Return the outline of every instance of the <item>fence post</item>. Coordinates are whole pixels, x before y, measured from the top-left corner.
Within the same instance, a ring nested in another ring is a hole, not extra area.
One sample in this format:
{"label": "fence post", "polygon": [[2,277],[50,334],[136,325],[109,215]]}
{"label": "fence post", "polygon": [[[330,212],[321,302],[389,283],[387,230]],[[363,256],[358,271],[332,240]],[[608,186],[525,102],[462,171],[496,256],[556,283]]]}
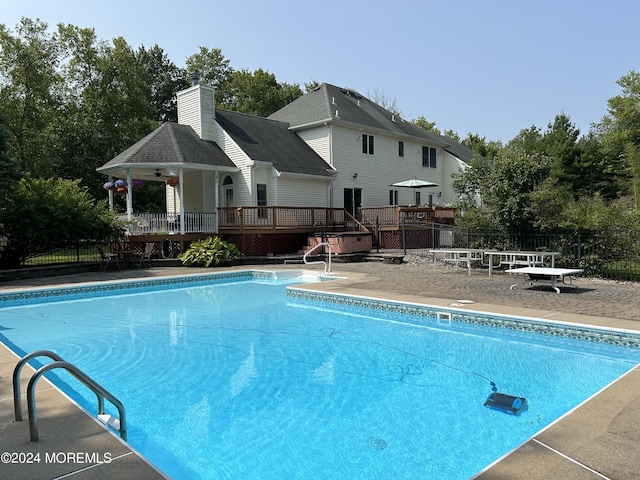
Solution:
{"label": "fence post", "polygon": [[581,259],[581,235],[580,230],[578,230],[577,235],[578,239],[577,244],[578,242],[578,265],[580,265]]}

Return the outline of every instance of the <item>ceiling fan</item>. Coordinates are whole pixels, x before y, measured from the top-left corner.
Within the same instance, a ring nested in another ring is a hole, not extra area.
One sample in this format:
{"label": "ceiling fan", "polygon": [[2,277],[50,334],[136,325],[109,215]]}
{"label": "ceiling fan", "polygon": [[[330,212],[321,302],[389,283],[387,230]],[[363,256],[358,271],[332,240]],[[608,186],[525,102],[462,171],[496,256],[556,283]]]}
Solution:
{"label": "ceiling fan", "polygon": [[162,178],[162,177],[166,178],[170,178],[176,175],[171,175],[175,173],[171,171],[169,175],[164,175],[161,171],[161,169],[157,168],[153,174],[146,176],[152,176],[158,178]]}

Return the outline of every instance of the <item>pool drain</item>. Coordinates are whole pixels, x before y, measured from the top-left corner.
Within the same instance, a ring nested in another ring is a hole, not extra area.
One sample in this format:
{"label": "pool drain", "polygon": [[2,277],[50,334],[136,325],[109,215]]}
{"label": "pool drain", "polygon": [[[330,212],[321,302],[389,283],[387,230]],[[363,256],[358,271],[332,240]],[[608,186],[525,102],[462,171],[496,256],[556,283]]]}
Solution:
{"label": "pool drain", "polygon": [[380,438],[374,438],[369,441],[371,447],[377,450],[382,450],[387,446],[387,442],[384,439]]}

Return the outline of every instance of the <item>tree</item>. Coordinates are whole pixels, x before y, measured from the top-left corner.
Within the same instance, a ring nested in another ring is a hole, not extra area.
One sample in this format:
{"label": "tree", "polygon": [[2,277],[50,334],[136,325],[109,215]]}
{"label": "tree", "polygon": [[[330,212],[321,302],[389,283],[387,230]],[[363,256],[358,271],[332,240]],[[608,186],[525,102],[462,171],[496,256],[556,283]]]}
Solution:
{"label": "tree", "polygon": [[152,108],[151,88],[147,82],[147,73],[137,59],[133,51],[123,38],[115,38],[111,44],[96,41],[93,29],[60,26],[70,59],[67,76],[68,85],[77,85],[79,89],[70,91],[66,98],[64,120],[55,125],[64,162],[59,165],[56,176],[69,179],[82,179],[82,184],[88,187],[95,198],[101,195],[102,176],[94,170],[109,160],[144,136],[158,125],[152,120],[156,114]]}
{"label": "tree", "polygon": [[530,155],[521,150],[506,147],[494,160],[479,158],[472,162],[471,168],[455,175],[453,185],[454,189],[463,199],[465,216],[460,219],[459,224],[470,227],[486,227],[503,228],[512,233],[525,232],[531,230],[537,219],[532,196],[544,183],[550,173],[550,163],[548,158],[538,154]]}
{"label": "tree", "polygon": [[439,135],[441,133],[440,130],[435,127],[436,123],[428,121],[424,116],[420,116],[411,122],[418,127],[428,132],[434,133]]}
{"label": "tree", "polygon": [[15,34],[0,24],[0,107],[9,119],[9,128],[12,134],[11,145],[13,155],[21,170],[41,176],[54,176],[59,158],[58,139],[52,127],[63,117],[62,101],[63,81],[61,74],[59,40],[57,34],[47,33],[47,24],[40,21],[23,18],[16,27]]}
{"label": "tree", "polygon": [[213,86],[216,90],[216,103],[220,105],[228,102],[228,98],[229,94],[228,90],[230,81],[234,71],[230,66],[230,61],[226,59],[219,48],[208,48],[200,46],[198,52],[188,57],[185,62],[187,71],[191,74],[199,74],[201,83]]}
{"label": "tree", "polygon": [[177,104],[176,93],[188,87],[189,83],[188,75],[186,70],[176,67],[174,63],[170,61],[165,52],[156,44],[148,50],[142,46],[138,49],[137,56],[138,61],[146,73],[146,81],[151,89],[151,106],[155,113],[154,118],[157,121],[163,123],[168,121],[177,122]]}
{"label": "tree", "polygon": [[[11,157],[9,144],[10,134],[7,117],[0,112],[0,200],[4,198],[10,188],[21,176],[19,171],[17,162]],[[0,206],[5,202],[0,202]]]}
{"label": "tree", "polygon": [[559,183],[569,188],[572,192],[576,193],[583,190],[585,174],[588,170],[581,163],[582,158],[578,141],[580,132],[570,120],[569,116],[563,113],[555,116],[553,123],[548,123],[548,129],[544,134],[542,138],[542,145],[543,153],[550,157],[552,164],[552,175],[557,178]]}
{"label": "tree", "polygon": [[402,116],[402,114],[396,97],[391,96],[381,89],[376,87],[372,92],[367,92],[367,97],[375,103],[392,113],[399,116]]}
{"label": "tree", "polygon": [[85,188],[80,187],[78,181],[58,179],[38,179],[31,177],[22,178],[13,193],[8,199],[4,209],[0,211],[0,222],[3,226],[6,242],[0,253],[0,268],[17,268],[28,258],[65,246],[76,245],[79,240],[102,240],[119,234],[120,229],[113,213],[108,211],[103,203],[96,203]]}
{"label": "tree", "polygon": [[624,151],[625,160],[629,166],[631,173],[631,191],[633,195],[633,206],[636,211],[640,210],[640,146],[630,142],[626,144]]}
{"label": "tree", "polygon": [[480,136],[477,132],[476,134],[468,133],[466,137],[459,142],[468,147],[475,153],[490,160],[497,157],[502,148],[501,142],[487,142],[486,137]]}
{"label": "tree", "polygon": [[231,110],[258,116],[265,117],[278,110],[304,94],[297,84],[278,83],[274,74],[259,69],[252,73],[247,70],[242,70],[234,72],[229,83],[229,95],[222,107]]}
{"label": "tree", "polygon": [[619,188],[618,195],[626,194],[632,187],[630,180],[633,176],[631,170],[632,166],[628,163],[625,152],[629,145],[635,145],[640,146],[640,73],[633,70],[616,81],[622,90],[621,94],[608,99],[608,113],[599,124],[594,125],[594,129],[598,134],[602,144],[602,154],[604,158],[604,164],[609,174]]}

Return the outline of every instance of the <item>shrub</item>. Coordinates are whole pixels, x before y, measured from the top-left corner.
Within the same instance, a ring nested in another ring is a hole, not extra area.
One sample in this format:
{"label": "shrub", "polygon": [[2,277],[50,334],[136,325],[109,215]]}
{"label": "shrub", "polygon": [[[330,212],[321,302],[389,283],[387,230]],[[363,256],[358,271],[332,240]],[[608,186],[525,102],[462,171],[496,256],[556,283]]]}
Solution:
{"label": "shrub", "polygon": [[16,183],[8,194],[0,211],[0,230],[6,241],[0,248],[0,268],[17,268],[29,258],[61,248],[77,245],[79,241],[99,240],[119,235],[122,229],[113,212],[108,211],[104,202],[98,202],[90,195],[85,187],[81,187],[78,180],[50,179],[39,179],[26,176]]}
{"label": "shrub", "polygon": [[194,265],[201,265],[207,267],[218,265],[242,256],[240,252],[234,244],[226,242],[217,237],[209,237],[205,239],[192,242],[188,249],[184,252],[178,255],[178,259],[182,260],[183,265],[189,266]]}

